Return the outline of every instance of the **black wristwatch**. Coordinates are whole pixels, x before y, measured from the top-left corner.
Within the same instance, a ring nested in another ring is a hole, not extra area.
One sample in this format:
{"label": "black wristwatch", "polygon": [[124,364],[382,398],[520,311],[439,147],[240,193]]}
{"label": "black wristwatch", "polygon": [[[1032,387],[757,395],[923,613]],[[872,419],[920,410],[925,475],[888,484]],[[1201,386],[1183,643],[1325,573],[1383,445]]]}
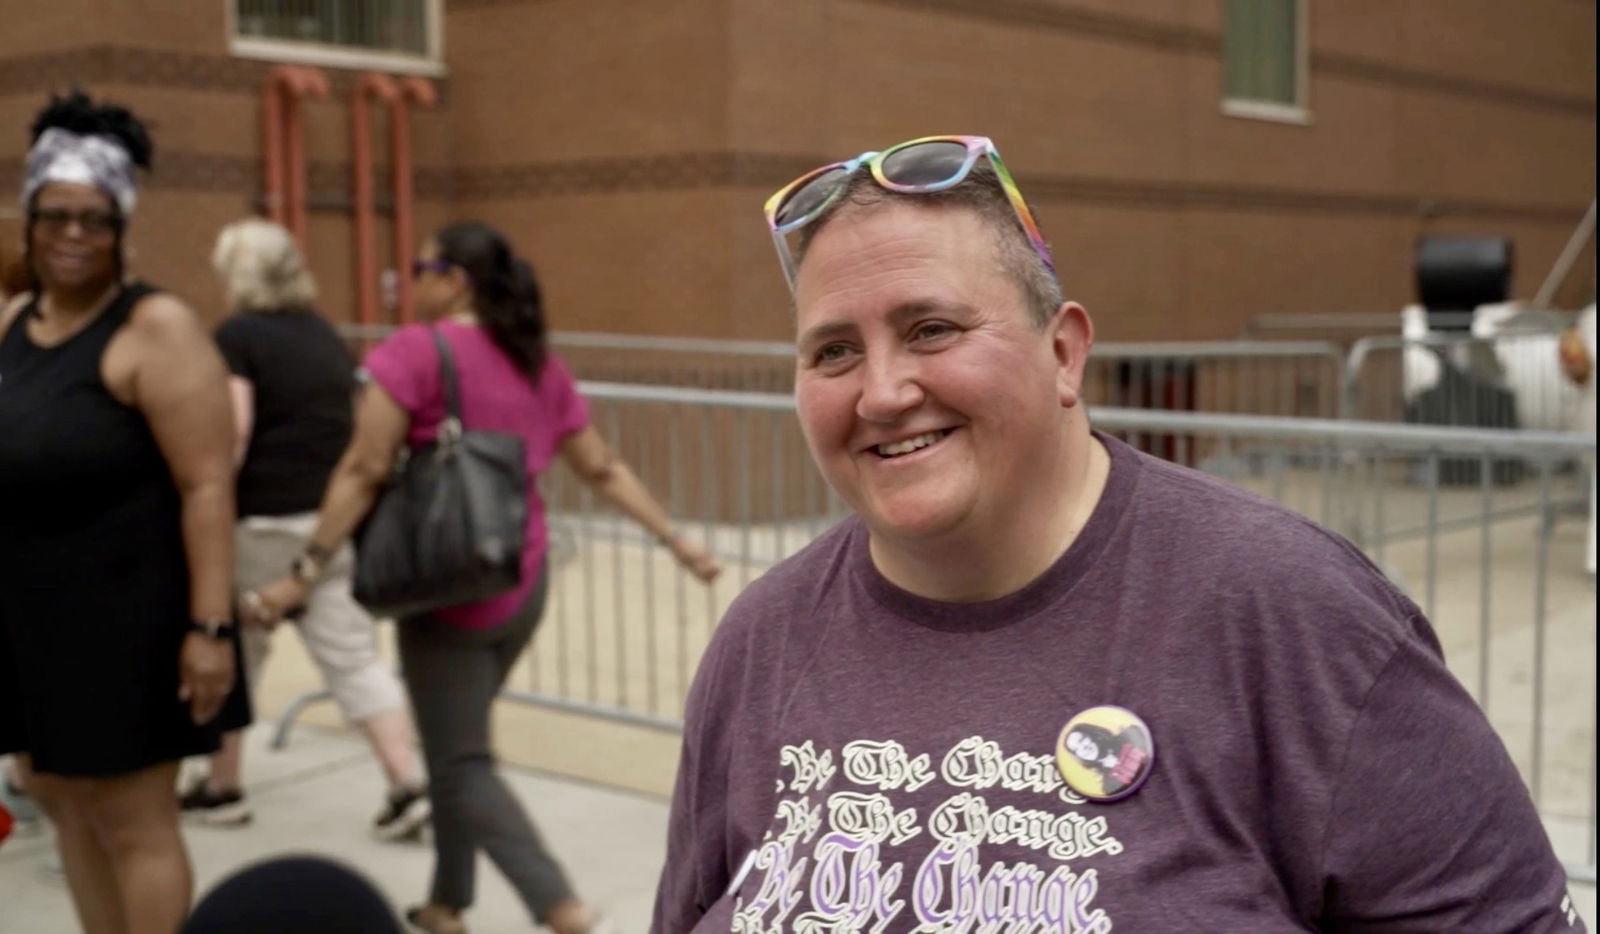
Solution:
{"label": "black wristwatch", "polygon": [[208,620],[193,620],[190,624],[190,631],[202,634],[215,641],[227,641],[233,638],[235,631],[235,625],[231,620],[219,619],[212,619]]}

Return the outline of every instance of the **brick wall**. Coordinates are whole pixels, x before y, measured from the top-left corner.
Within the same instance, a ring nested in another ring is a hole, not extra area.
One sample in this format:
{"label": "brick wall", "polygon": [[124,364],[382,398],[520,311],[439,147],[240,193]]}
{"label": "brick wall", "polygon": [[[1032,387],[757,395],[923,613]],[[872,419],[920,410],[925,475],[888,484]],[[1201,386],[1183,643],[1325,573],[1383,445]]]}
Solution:
{"label": "brick wall", "polygon": [[[775,186],[812,165],[929,132],[982,132],[996,138],[1056,249],[1069,293],[1086,303],[1106,340],[1230,338],[1261,312],[1393,312],[1411,299],[1411,243],[1425,231],[1510,234],[1519,251],[1515,293],[1530,298],[1595,191],[1595,5],[1581,0],[1311,0],[1310,125],[1300,126],[1228,117],[1219,112],[1221,0],[655,0],[451,0],[446,6],[447,67],[441,108],[415,116],[419,232],[471,215],[502,226],[532,258],[546,283],[555,327],[743,339],[788,337],[786,298],[758,208]],[[220,296],[204,264],[215,229],[254,208],[261,186],[259,90],[268,65],[228,56],[221,0],[114,3],[56,0],[0,32],[0,148],[0,190],[17,190],[26,123],[49,90],[78,84],[131,105],[156,123],[157,165],[130,237],[138,270],[220,315]],[[330,69],[335,100],[307,105],[312,261],[333,317],[353,315],[348,100],[353,73]],[[1592,291],[1592,252],[1559,298],[1573,305]],[[16,239],[16,220],[0,208],[0,238]],[[379,247],[386,266],[391,242],[385,214]],[[379,114],[373,137],[384,152],[387,126]]]}

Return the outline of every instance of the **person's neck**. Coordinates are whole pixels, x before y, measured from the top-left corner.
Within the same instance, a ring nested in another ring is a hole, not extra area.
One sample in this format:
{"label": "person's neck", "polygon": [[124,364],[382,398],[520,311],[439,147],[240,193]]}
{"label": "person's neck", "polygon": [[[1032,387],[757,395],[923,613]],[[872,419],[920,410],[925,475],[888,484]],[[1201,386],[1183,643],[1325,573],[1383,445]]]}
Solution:
{"label": "person's neck", "polygon": [[120,283],[114,281],[72,289],[42,289],[38,309],[41,318],[54,326],[68,326],[99,311],[108,303],[118,289]]}
{"label": "person's neck", "polygon": [[1018,591],[1047,571],[1076,541],[1098,504],[1110,473],[1110,455],[1089,431],[1086,419],[1080,418],[1067,434],[1057,473],[1045,488],[1061,490],[1052,508],[1039,508],[1039,504],[1025,504],[1019,514],[998,518],[991,528],[971,529],[924,542],[890,544],[875,535],[868,542],[874,566],[891,584],[924,598],[956,603],[971,603],[997,599]]}

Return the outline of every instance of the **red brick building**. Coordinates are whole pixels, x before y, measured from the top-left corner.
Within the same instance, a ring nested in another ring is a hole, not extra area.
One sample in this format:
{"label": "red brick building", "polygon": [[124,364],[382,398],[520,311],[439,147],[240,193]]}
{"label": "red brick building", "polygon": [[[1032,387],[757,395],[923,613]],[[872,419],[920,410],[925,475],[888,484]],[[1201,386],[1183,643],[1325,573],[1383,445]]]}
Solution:
{"label": "red brick building", "polygon": [[[350,94],[363,67],[428,76],[441,100],[413,116],[417,232],[472,215],[508,230],[545,277],[555,327],[645,334],[784,338],[786,296],[758,210],[769,191],[809,166],[932,132],[984,133],[995,138],[1056,249],[1067,292],[1089,306],[1105,340],[1232,338],[1258,313],[1391,312],[1412,299],[1411,244],[1426,231],[1511,235],[1518,254],[1515,294],[1531,298],[1595,191],[1595,4],[1590,0],[717,0],[405,0],[387,5],[411,18],[353,23],[365,0],[57,0],[6,5],[0,47],[0,190],[18,191],[27,123],[50,90],[78,85],[131,106],[156,124],[157,162],[131,235],[134,268],[217,315],[220,298],[204,263],[216,229],[262,203],[262,87],[275,59],[309,61],[330,78],[332,97],[305,104],[310,250],[332,317],[353,318]],[[1591,252],[1556,301],[1570,307],[1593,295]],[[381,194],[378,257],[389,266],[391,217]],[[16,249],[17,212],[0,206],[0,239]],[[377,107],[373,136],[380,164],[388,161],[385,115]],[[307,38],[390,48],[381,55]]]}

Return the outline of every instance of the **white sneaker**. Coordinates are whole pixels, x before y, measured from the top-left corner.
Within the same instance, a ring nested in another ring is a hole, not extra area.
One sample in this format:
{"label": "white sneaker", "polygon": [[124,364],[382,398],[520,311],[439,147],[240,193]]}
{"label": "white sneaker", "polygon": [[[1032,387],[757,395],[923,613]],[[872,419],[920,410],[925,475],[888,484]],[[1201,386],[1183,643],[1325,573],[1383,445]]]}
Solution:
{"label": "white sneaker", "polygon": [[10,813],[13,819],[12,834],[14,838],[36,837],[42,834],[46,822],[39,812],[37,806],[23,790],[11,784],[9,777],[0,777],[0,802]]}
{"label": "white sneaker", "polygon": [[212,827],[231,828],[243,827],[253,822],[253,814],[243,792],[238,790],[219,793],[212,792],[204,779],[199,779],[179,797],[180,813],[185,820]]}
{"label": "white sneaker", "polygon": [[44,882],[59,887],[63,887],[67,884],[64,870],[59,852],[53,848],[40,861],[36,868],[37,877]]}
{"label": "white sneaker", "polygon": [[431,817],[431,804],[425,789],[404,789],[389,795],[383,808],[373,821],[372,833],[379,840],[389,842],[420,840]]}

